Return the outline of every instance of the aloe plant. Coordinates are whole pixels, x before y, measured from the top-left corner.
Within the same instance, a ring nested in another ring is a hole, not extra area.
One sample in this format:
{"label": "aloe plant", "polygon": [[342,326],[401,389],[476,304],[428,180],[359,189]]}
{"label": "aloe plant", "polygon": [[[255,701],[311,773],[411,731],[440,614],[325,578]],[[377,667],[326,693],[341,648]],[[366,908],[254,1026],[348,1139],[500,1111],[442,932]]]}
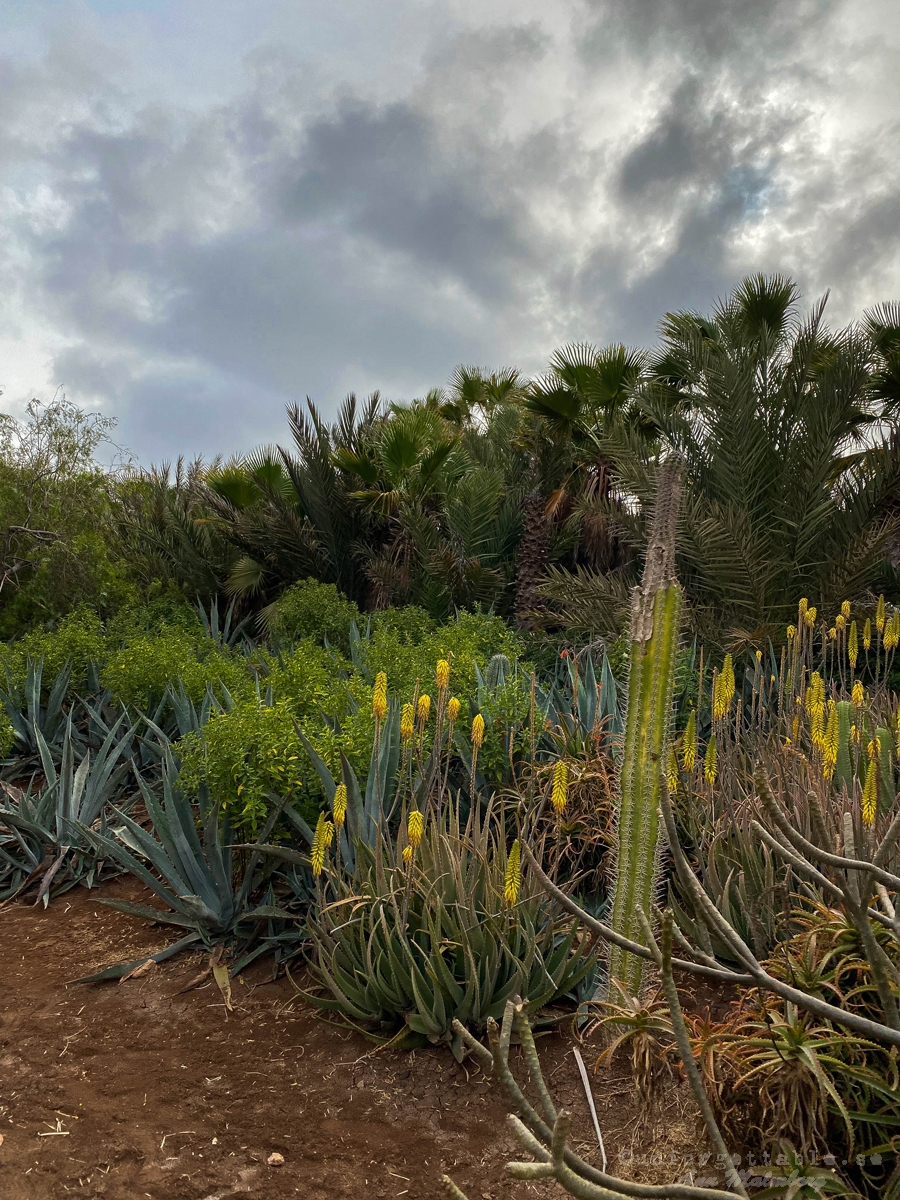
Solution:
{"label": "aloe plant", "polygon": [[448,804],[443,820],[431,819],[408,865],[399,848],[359,846],[355,872],[330,871],[328,877],[333,896],[328,907],[309,920],[316,957],[314,973],[328,996],[307,998],[320,1007],[338,1012],[380,1038],[393,1036],[396,1044],[449,1043],[455,1055],[461,1059],[465,1049],[451,1027],[454,1020],[481,1030],[490,1018],[500,1018],[509,999],[520,994],[536,1010],[573,990],[595,965],[594,954],[582,950],[577,923],[559,919],[559,912],[528,879],[518,880],[515,857],[507,854],[504,827],[489,805],[483,821],[473,812],[461,831],[456,806]]}
{"label": "aloe plant", "polygon": [[[679,480],[677,464],[667,462],[660,467],[656,506],[641,586],[633,591],[630,666],[618,812],[617,869],[611,917],[612,929],[631,940],[647,944],[638,911],[651,912],[657,886],[658,850],[658,810],[662,775],[671,722],[672,697],[681,607],[681,590],[674,576],[675,533],[679,500]],[[643,960],[615,946],[611,948],[609,972],[633,996],[640,994]]]}

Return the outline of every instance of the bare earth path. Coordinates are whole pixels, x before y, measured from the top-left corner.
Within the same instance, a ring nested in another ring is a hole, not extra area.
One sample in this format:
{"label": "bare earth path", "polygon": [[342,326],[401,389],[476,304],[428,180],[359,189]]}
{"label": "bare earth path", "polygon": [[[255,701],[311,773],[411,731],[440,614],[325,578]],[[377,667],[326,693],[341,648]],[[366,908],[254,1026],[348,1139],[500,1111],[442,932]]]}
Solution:
{"label": "bare earth path", "polygon": [[[471,1062],[460,1068],[445,1049],[371,1055],[371,1042],[321,1020],[296,998],[289,981],[270,982],[266,964],[234,984],[235,1013],[227,1014],[215,986],[177,994],[198,972],[198,957],[184,955],[124,984],[66,985],[75,977],[166,945],[168,933],[96,903],[100,893],[75,889],[44,910],[17,904],[0,912],[0,1192],[1,1200],[60,1200],[64,1197],[102,1197],[114,1200],[224,1200],[245,1195],[264,1200],[350,1198],[439,1197],[438,1178],[446,1170],[473,1200],[562,1195],[546,1185],[515,1184],[503,1172],[503,1162],[518,1155],[506,1131],[503,1099]],[[637,1113],[629,1078],[597,1076],[593,1085],[611,1156],[632,1145]],[[590,1120],[567,1039],[555,1035],[542,1041],[542,1052],[558,1101],[573,1110],[584,1148],[590,1149]],[[659,1161],[693,1148],[691,1124],[678,1119],[676,1100],[661,1129],[633,1147],[654,1154],[659,1168],[639,1171],[642,1178],[675,1178],[675,1167]],[[113,883],[102,894],[148,899],[132,881]],[[272,1152],[284,1157],[281,1167],[266,1164]]]}

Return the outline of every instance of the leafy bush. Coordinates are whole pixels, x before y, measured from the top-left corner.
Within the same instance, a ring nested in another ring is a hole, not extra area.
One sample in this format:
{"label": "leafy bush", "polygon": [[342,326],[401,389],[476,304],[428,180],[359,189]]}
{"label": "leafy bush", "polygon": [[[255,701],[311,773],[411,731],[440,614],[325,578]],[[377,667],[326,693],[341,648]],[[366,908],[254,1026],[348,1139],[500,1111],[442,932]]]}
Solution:
{"label": "leafy bush", "polygon": [[62,619],[54,630],[32,629],[18,640],[3,648],[3,657],[10,683],[14,686],[21,686],[26,681],[29,659],[35,662],[42,661],[44,665],[43,676],[46,688],[68,663],[70,669],[69,692],[74,695],[86,688],[92,665],[101,663],[105,657],[107,641],[103,623],[97,613],[83,605]]}
{"label": "leafy bush", "polygon": [[[295,723],[302,725],[333,771],[340,770],[338,737],[332,724],[352,715],[353,699],[344,682],[351,668],[340,656],[306,639],[278,660],[263,654],[258,662],[268,672],[263,686],[273,694],[271,703],[252,694],[244,695],[229,712],[215,713],[204,728],[181,739],[176,749],[182,761],[181,783],[192,795],[204,784],[216,801],[224,805],[237,825],[255,832],[263,819],[269,795],[289,798],[307,818],[315,820],[322,788],[313,767],[298,738]],[[361,750],[368,757],[372,734],[362,721]],[[339,743],[349,750],[353,739],[344,737]]]}
{"label": "leafy bush", "polygon": [[250,677],[245,660],[223,648],[208,638],[198,637],[181,628],[171,627],[154,632],[132,636],[120,647],[110,654],[100,674],[100,682],[117,699],[145,711],[164,695],[167,687],[180,683],[188,697],[197,703],[209,688],[224,686],[231,695],[250,689]]}
{"label": "leafy bush", "polygon": [[484,668],[494,655],[503,655],[512,661],[522,658],[523,648],[521,641],[502,618],[479,612],[462,612],[444,624],[436,624],[424,610],[410,606],[405,608],[386,610],[373,615],[371,633],[360,645],[360,659],[371,676],[382,670],[387,673],[391,690],[404,698],[405,691],[411,700],[416,681],[420,681],[423,692],[431,690],[435,664],[438,659],[449,659],[451,663],[451,690],[458,691],[461,696],[474,693],[477,682],[475,667]]}
{"label": "leafy bush", "polygon": [[356,604],[347,598],[332,584],[326,584],[310,578],[293,585],[282,594],[274,606],[274,614],[270,623],[270,633],[276,643],[310,639],[320,643],[327,639],[329,643],[349,655],[351,627],[354,623],[358,626],[362,623],[362,616]]}

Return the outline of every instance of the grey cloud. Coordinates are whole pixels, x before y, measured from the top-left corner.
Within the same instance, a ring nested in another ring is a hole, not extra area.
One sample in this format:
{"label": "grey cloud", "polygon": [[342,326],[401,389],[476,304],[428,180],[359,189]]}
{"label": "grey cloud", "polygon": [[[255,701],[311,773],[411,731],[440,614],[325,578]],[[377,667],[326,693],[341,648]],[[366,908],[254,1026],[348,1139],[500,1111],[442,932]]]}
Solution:
{"label": "grey cloud", "polygon": [[440,267],[496,299],[508,292],[508,283],[501,268],[528,257],[528,244],[516,229],[518,215],[514,206],[498,207],[484,194],[472,172],[453,170],[440,159],[434,122],[405,103],[396,103],[379,112],[357,104],[344,104],[334,118],[318,121],[309,129],[295,179],[285,185],[283,204],[287,216],[296,220],[320,220],[328,226],[338,222],[388,248],[410,255],[422,264]]}
{"label": "grey cloud", "polygon": [[[36,100],[50,67],[16,68],[0,131],[19,148],[13,191],[27,197],[40,180],[66,215],[47,229],[10,208],[5,227],[14,233],[35,316],[69,345],[56,353],[54,382],[122,414],[122,439],[147,456],[234,449],[283,434],[283,404],[309,393],[330,408],[347,388],[385,387],[408,397],[446,379],[457,362],[507,363],[538,371],[556,343],[584,338],[647,342],[666,308],[707,307],[748,269],[784,269],[843,289],[855,302],[877,279],[880,299],[900,246],[895,142],[876,129],[839,157],[820,135],[817,112],[840,120],[833,63],[823,50],[839,0],[812,6],[787,0],[673,0],[556,1],[543,24],[471,29],[438,45],[377,96],[334,79],[332,89],[305,86],[295,59],[256,48],[248,76],[228,99],[183,111],[161,102],[128,110],[111,104],[118,85],[103,77],[90,54],[68,101],[56,93],[54,126]],[[637,99],[633,114],[618,104],[616,79],[630,79]]]}

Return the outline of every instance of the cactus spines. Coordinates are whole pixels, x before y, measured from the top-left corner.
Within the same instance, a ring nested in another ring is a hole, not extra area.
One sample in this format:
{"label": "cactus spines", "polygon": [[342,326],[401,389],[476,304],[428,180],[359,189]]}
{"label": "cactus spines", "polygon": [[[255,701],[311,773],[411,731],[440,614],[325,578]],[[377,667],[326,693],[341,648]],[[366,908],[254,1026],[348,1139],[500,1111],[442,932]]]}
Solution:
{"label": "cactus spines", "polygon": [[835,786],[839,789],[845,787],[850,791],[852,787],[853,773],[853,766],[850,749],[852,717],[851,702],[847,701],[838,701],[836,706],[837,716],[837,755],[834,779]]}
{"label": "cactus spines", "polygon": [[[681,591],[674,574],[674,543],[680,492],[679,464],[670,462],[660,468],[656,505],[641,587],[632,594],[632,641],[630,659],[628,703],[618,805],[617,872],[611,922],[615,931],[646,945],[646,935],[637,913],[651,913],[656,890],[659,798],[669,741],[674,671],[681,609]],[[610,956],[610,979],[618,980],[633,997],[640,993],[643,960],[613,946]]]}

